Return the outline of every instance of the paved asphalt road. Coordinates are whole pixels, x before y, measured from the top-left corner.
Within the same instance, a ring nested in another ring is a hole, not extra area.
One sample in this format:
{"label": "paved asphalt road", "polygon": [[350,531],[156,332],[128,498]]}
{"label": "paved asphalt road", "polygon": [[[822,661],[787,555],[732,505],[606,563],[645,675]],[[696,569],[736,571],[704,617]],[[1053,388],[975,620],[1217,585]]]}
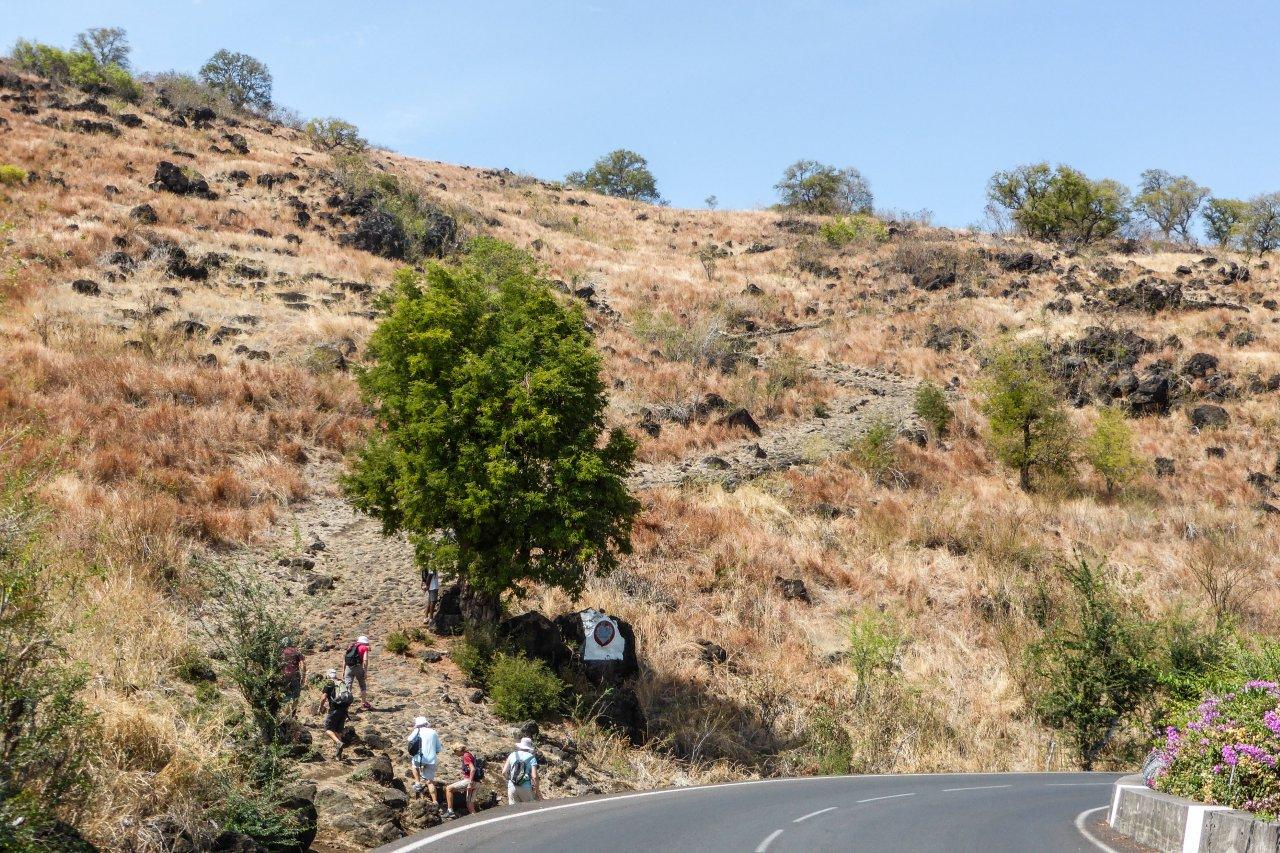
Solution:
{"label": "paved asphalt road", "polygon": [[[1114,773],[1053,773],[1049,774],[958,774],[804,778],[742,783],[543,802],[487,811],[379,848],[378,853],[492,850],[549,851],[666,851],[790,853],[801,851],[982,851],[1037,852],[1117,850],[1089,839],[1077,825],[1082,814],[1109,804]],[[1093,827],[1104,812],[1094,811],[1079,822]]]}

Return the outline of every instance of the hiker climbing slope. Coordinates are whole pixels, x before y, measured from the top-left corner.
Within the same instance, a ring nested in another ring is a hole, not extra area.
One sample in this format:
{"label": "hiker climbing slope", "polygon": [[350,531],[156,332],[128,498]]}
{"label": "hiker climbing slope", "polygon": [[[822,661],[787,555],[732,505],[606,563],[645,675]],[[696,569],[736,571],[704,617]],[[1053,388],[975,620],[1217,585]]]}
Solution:
{"label": "hiker climbing slope", "polygon": [[353,690],[354,686],[358,684],[360,693],[361,705],[361,710],[373,710],[367,699],[367,679],[370,645],[368,637],[362,634],[347,649],[344,655],[343,680],[349,692]]}

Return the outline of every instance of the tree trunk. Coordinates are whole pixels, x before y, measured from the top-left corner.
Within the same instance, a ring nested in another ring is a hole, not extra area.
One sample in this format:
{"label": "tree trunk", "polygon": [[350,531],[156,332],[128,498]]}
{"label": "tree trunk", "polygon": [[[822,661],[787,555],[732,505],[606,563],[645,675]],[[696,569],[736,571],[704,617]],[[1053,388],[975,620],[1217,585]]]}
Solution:
{"label": "tree trunk", "polygon": [[501,618],[502,613],[500,600],[495,596],[489,595],[474,588],[464,580],[460,580],[460,597],[459,602],[464,624],[485,624],[496,625]]}

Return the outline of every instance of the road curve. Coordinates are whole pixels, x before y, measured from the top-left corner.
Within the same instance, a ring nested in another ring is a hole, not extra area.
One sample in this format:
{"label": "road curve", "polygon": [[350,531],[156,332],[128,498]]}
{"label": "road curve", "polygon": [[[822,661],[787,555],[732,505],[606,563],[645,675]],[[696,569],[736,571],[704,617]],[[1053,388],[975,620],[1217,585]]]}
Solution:
{"label": "road curve", "polygon": [[819,850],[870,851],[1005,851],[1009,853],[1113,850],[1082,833],[1076,818],[1109,803],[1112,783],[1119,773],[1008,773],[819,777],[757,781],[541,802],[526,806],[504,807],[453,822],[377,849],[377,853],[403,853],[510,849],[524,851],[655,851],[790,853]]}

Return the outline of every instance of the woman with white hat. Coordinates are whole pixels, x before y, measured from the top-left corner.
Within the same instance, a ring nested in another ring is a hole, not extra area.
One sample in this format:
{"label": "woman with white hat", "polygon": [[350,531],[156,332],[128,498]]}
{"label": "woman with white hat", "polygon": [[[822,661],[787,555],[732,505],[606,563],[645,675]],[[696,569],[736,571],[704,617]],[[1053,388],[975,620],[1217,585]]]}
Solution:
{"label": "woman with white hat", "polygon": [[362,634],[348,648],[344,654],[343,680],[348,690],[353,690],[354,685],[358,683],[360,694],[362,710],[373,710],[367,699],[366,688],[366,682],[370,644],[369,638]]}
{"label": "woman with white hat", "polygon": [[411,766],[415,783],[413,787],[414,793],[419,793],[428,786],[431,799],[439,804],[439,798],[435,781],[436,777],[438,756],[442,750],[442,744],[438,734],[430,725],[426,716],[417,716],[414,721],[414,726],[407,739],[407,749],[411,759]]}
{"label": "woman with white hat", "polygon": [[510,804],[529,802],[539,799],[537,762],[531,738],[526,736],[517,743],[516,748],[508,757],[503,768],[503,775],[507,780],[508,800]]}

